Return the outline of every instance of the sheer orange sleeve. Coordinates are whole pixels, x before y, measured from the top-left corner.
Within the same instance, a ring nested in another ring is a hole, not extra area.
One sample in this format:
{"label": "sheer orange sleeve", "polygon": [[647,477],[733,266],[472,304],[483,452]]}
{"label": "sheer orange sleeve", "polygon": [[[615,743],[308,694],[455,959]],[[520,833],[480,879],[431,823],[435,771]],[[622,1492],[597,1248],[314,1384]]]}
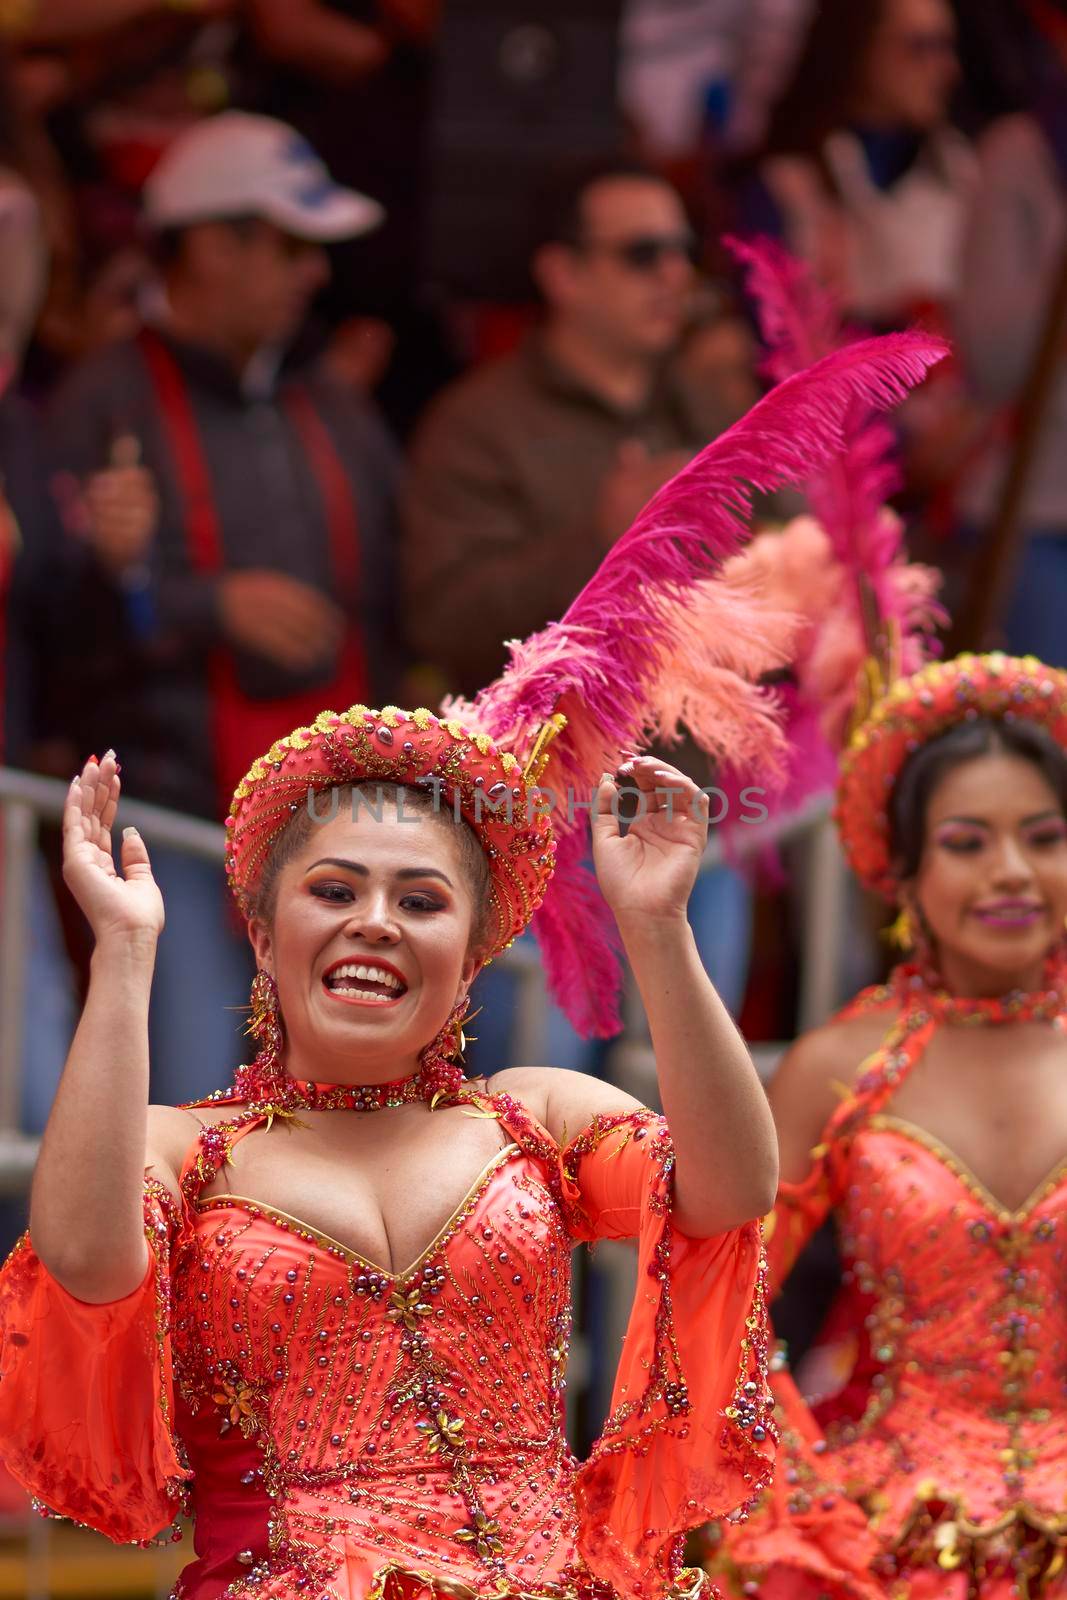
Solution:
{"label": "sheer orange sleeve", "polygon": [[28,1234],[19,1242],[0,1271],[0,1454],[11,1475],[51,1511],[91,1527],[117,1542],[149,1540],[172,1522],[178,1509],[184,1472],[172,1427],[173,1405],[169,1320],[169,1259],[177,1228],[174,1203],[163,1187],[149,1178],[145,1190],[145,1217],[150,1259],[143,1285],[120,1301],[98,1305],[78,1301],[57,1283],[35,1255]]}
{"label": "sheer orange sleeve", "polygon": [[[820,1430],[795,1384],[783,1349],[772,1360],[771,1383],[780,1442],[776,1476],[745,1523],[720,1529],[723,1543],[708,1563],[712,1572],[728,1571],[738,1581],[756,1581],[773,1566],[815,1577],[826,1600],[874,1600],[885,1593],[870,1576],[870,1564],[879,1549],[864,1512],[822,1468],[823,1443]],[[774,1209],[764,1221],[771,1298],[781,1289],[802,1250],[828,1216],[834,1203],[833,1148],[825,1144],[816,1148],[814,1166],[801,1184],[782,1183]]]}
{"label": "sheer orange sleeve", "polygon": [[816,1159],[806,1178],[800,1184],[781,1181],[774,1208],[764,1220],[763,1231],[768,1269],[769,1296],[773,1300],[782,1289],[802,1251],[830,1214],[833,1201],[825,1147],[820,1146],[815,1153]]}
{"label": "sheer orange sleeve", "polygon": [[577,1479],[581,1552],[592,1571],[620,1594],[657,1597],[681,1576],[684,1535],[704,1520],[736,1514],[756,1496],[771,1474],[774,1432],[766,1379],[768,1340],[764,1293],[765,1274],[758,1221],[711,1239],[687,1238],[671,1224],[674,1154],[665,1120],[648,1111],[598,1120],[561,1154],[564,1194],[576,1236],[587,1240],[637,1238],[638,1284],[619,1364],[610,1417]]}

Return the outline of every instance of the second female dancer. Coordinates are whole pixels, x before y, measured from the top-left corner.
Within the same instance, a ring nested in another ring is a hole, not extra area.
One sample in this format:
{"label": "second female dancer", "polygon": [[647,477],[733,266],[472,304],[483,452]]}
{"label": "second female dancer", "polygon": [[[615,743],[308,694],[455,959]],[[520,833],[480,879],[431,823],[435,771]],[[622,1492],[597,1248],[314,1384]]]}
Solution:
{"label": "second female dancer", "polygon": [[808,1237],[832,1213],[847,1269],[822,1353],[824,1372],[834,1350],[843,1369],[820,1401],[806,1405],[782,1362],[773,1378],[782,1443],[776,1481],[749,1522],[729,1531],[712,1565],[741,1594],[765,1600],[1020,1600],[1067,1596],[1067,1303],[1063,1292],[1067,1216],[1067,673],[994,654],[932,665],[894,684],[856,733],[844,759],[837,810],[842,843],[859,880],[899,902],[898,934],[911,953],[889,980],[793,1046],[771,1086],[784,1178],[767,1232],[772,1288],[781,1286]]}

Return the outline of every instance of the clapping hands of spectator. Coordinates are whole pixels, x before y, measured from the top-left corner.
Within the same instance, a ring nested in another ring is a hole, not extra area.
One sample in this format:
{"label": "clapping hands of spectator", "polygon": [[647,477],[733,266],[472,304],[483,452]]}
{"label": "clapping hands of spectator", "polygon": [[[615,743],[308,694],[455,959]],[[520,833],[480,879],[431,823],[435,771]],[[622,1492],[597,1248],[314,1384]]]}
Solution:
{"label": "clapping hands of spectator", "polygon": [[640,440],[627,440],[621,445],[614,465],[602,480],[596,514],[597,533],[604,548],[610,547],[624,534],[653,495],[692,459],[689,452],[677,450],[651,454]]}
{"label": "clapping hands of spectator", "polygon": [[305,671],[332,658],[340,645],[344,628],[344,616],[340,609],[313,587],[274,570],[248,569],[226,574],[220,581],[220,605],[224,628],[233,643],[292,671]]}
{"label": "clapping hands of spectator", "polygon": [[108,572],[117,577],[145,562],[157,529],[159,510],[159,500],[153,476],[141,463],[139,441],[128,433],[116,439],[112,447],[109,467],[91,476],[85,488],[84,501],[88,536],[98,560]]}
{"label": "clapping hands of spectator", "polygon": [[321,359],[321,365],[331,378],[347,390],[363,396],[373,394],[384,376],[393,355],[396,341],[395,334],[387,322],[379,318],[353,317],[347,319],[336,328]]}

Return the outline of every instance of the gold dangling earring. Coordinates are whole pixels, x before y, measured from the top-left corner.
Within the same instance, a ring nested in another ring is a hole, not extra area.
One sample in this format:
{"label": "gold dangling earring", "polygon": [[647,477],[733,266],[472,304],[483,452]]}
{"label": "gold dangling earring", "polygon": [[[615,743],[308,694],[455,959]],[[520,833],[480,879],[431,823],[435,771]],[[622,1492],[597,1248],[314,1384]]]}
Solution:
{"label": "gold dangling earring", "polygon": [[272,1075],[280,1075],[284,1040],[279,1005],[277,985],[271,973],[261,969],[256,974],[251,987],[250,1002],[250,1016],[246,1033],[258,1041],[257,1065],[261,1070]]}
{"label": "gold dangling earring", "polygon": [[[455,1043],[455,1049],[454,1058],[460,1066],[465,1067],[464,1055],[468,1041],[464,1026],[474,1019],[481,1012],[481,1008],[474,1012],[470,1012],[470,999],[468,994],[462,1004],[462,1010],[458,1006],[451,1017]],[[471,1041],[476,1043],[476,1036],[471,1035]]]}
{"label": "gold dangling earring", "polygon": [[476,1013],[469,1013],[469,997],[465,996],[453,1009],[449,1017],[436,1037],[422,1052],[420,1058],[420,1072],[424,1096],[433,1106],[440,1097],[456,1095],[462,1085],[465,1075],[463,1052],[467,1042],[464,1026]]}
{"label": "gold dangling earring", "polygon": [[896,920],[884,931],[884,937],[891,946],[903,954],[907,954],[915,948],[915,927],[911,909],[906,903],[900,907]]}

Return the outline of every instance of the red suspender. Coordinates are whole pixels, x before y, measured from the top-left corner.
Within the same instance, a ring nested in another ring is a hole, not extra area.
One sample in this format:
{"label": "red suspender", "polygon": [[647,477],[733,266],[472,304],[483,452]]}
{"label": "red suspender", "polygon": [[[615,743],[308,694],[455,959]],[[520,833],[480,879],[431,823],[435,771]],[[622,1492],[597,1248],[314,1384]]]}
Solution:
{"label": "red suspender", "polygon": [[[228,806],[233,789],[255,758],[291,728],[310,722],[321,709],[342,709],[367,695],[367,673],[362,641],[355,625],[347,628],[334,679],[315,688],[267,701],[251,701],[239,688],[230,651],[223,646],[212,653],[209,670],[216,763],[223,805]],[[225,569],[221,529],[202,441],[186,383],[175,358],[158,335],[146,329],[138,340],[159,405],[166,439],[175,466],[185,506],[186,545],[192,570],[203,575],[216,575]],[[329,531],[331,563],[338,593],[348,598],[356,592],[360,570],[359,524],[353,489],[329,432],[306,389],[294,388],[284,402],[302,444],[321,497]]]}

